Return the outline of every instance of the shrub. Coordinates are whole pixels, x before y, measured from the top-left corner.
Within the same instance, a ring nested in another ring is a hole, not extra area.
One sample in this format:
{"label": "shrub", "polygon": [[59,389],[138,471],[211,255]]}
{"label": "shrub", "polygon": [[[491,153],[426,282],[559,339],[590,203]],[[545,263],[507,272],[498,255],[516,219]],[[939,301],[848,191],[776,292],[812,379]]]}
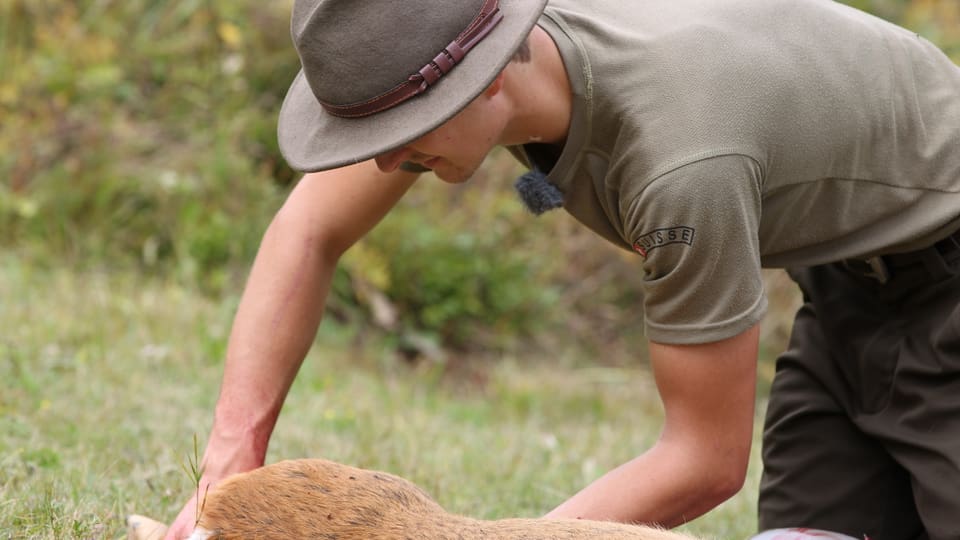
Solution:
{"label": "shrub", "polygon": [[[237,288],[269,220],[295,176],[280,157],[276,140],[276,118],[284,92],[300,66],[289,41],[288,19],[290,4],[244,0],[79,0],[71,2],[0,0],[0,199],[0,246],[44,264],[132,266],[147,274],[183,279],[213,294]],[[332,311],[359,325],[372,321],[402,340],[420,339],[461,348],[502,345],[546,328],[562,328],[564,337],[603,344],[640,333],[642,300],[635,262],[566,219],[529,217],[515,201],[509,183],[518,171],[510,159],[499,154],[466,186],[444,188],[425,178],[386,221],[346,256],[333,285]],[[933,40],[960,61],[960,2],[941,0],[849,0],[851,4],[905,24]]]}
{"label": "shrub", "polygon": [[0,109],[5,129],[0,132],[0,178],[9,179],[0,184],[0,245],[17,246],[24,250],[84,264],[113,265],[136,264],[152,272],[173,273],[215,288],[223,286],[230,264],[251,259],[266,223],[293,175],[280,158],[275,141],[276,109],[299,64],[286,39],[286,6],[251,2],[151,2],[147,0],[53,3],[15,0],[0,4],[0,66],[5,75],[0,85]]}

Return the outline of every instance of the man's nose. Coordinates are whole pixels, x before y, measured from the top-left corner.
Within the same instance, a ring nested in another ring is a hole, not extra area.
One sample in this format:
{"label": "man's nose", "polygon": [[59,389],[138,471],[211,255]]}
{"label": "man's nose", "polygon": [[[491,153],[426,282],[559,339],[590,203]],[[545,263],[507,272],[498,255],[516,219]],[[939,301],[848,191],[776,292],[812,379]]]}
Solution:
{"label": "man's nose", "polygon": [[380,155],[375,158],[376,163],[379,169],[383,172],[391,172],[397,169],[404,161],[408,160],[411,153],[405,146],[400,148]]}

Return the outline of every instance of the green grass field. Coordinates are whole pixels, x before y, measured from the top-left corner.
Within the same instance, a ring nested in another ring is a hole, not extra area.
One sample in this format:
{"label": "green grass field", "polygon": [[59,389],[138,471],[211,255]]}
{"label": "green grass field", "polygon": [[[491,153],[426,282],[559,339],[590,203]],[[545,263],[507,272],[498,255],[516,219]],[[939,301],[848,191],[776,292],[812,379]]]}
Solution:
{"label": "green grass field", "polygon": [[[0,538],[120,538],[125,514],[136,512],[169,521],[189,495],[190,479],[181,467],[192,454],[194,433],[203,446],[219,384],[220,366],[236,296],[214,301],[176,285],[138,278],[136,274],[36,268],[9,254],[0,258],[0,514]],[[487,518],[540,515],[607,469],[641,452],[657,438],[661,411],[650,376],[642,367],[603,368],[581,361],[518,358],[474,359],[456,372],[425,363],[413,368],[399,361],[387,348],[359,342],[347,329],[325,325],[291,393],[271,445],[268,460],[320,456],[364,467],[386,470],[418,482],[451,511]],[[746,490],[720,508],[687,528],[716,539],[746,538],[753,532],[758,464],[756,449]]]}

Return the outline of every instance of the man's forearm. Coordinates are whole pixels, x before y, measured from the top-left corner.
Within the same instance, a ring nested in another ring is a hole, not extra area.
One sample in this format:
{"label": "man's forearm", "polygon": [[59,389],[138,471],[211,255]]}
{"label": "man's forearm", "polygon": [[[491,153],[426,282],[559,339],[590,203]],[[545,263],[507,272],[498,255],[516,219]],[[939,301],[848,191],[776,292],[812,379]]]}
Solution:
{"label": "man's forearm", "polygon": [[235,319],[228,346],[225,370],[206,458],[211,473],[218,476],[261,465],[266,454],[267,444],[286,395],[315,335],[335,264],[336,254],[325,253],[314,239],[303,233],[304,227],[291,223],[281,210],[266,232]]}
{"label": "man's forearm", "polygon": [[408,172],[381,173],[373,162],[364,162],[353,166],[307,175],[300,181],[265,233],[231,331],[223,380],[205,460],[209,477],[215,478],[261,465],[266,455],[267,445],[287,393],[315,336],[337,261],[342,253],[372,228],[394,205],[418,177]]}
{"label": "man's forearm", "polygon": [[660,396],[664,404],[664,427],[660,439],[649,451],[605,475],[550,513],[548,517],[584,518],[676,526],[701,515],[738,491],[744,482],[752,439],[759,326],[755,326],[738,335],[718,342],[696,345],[650,344],[650,359]]}
{"label": "man's forearm", "polygon": [[647,452],[609,472],[549,513],[546,518],[591,519],[657,525],[669,528],[680,525],[705,513],[736,492],[739,488],[736,469],[724,473],[723,465],[706,463],[695,456],[682,456],[683,449],[661,441]]}
{"label": "man's forearm", "polygon": [[288,391],[315,336],[336,263],[342,253],[372,228],[396,203],[417,178],[417,174],[401,171],[389,174],[379,171],[375,163],[369,161],[334,170],[307,174],[301,179],[265,233],[232,328],[223,379],[212,428],[203,459],[204,473],[194,497],[185,504],[167,534],[167,540],[187,536],[196,520],[197,497],[209,487],[230,474],[249,470],[264,464],[268,442]]}

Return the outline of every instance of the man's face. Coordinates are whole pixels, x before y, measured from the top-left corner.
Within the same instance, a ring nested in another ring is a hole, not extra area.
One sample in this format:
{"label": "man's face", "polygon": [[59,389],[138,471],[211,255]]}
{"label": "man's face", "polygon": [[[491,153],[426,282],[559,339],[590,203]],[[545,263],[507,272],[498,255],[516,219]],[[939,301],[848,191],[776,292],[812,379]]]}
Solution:
{"label": "man's face", "polygon": [[455,116],[432,131],[402,147],[376,157],[376,163],[381,170],[387,172],[394,170],[402,163],[407,161],[419,164],[432,170],[441,180],[451,183],[464,182],[474,174],[492,148],[496,145],[504,127],[504,120],[494,100],[484,94],[477,98]]}

